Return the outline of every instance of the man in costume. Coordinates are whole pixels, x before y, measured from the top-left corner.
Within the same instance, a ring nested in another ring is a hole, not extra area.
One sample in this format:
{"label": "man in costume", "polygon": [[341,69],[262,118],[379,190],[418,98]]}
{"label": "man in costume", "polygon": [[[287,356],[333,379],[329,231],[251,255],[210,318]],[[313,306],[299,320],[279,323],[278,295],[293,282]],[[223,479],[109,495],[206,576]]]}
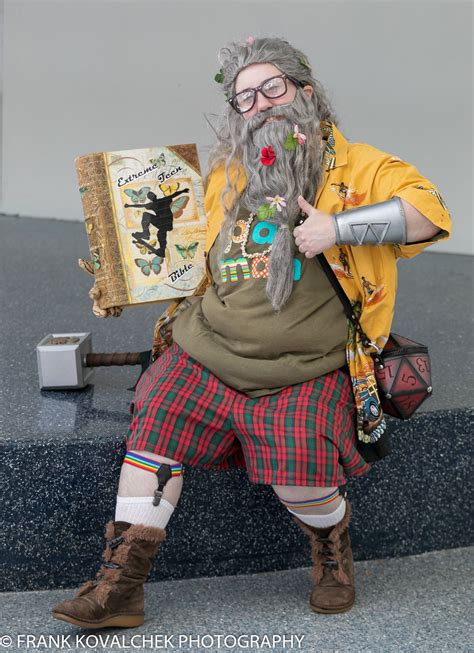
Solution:
{"label": "man in costume", "polygon": [[[397,258],[412,257],[437,240],[450,237],[450,216],[438,189],[407,162],[364,143],[348,143],[337,127],[337,118],[305,55],[280,38],[249,39],[244,43],[232,43],[220,52],[221,69],[215,80],[221,83],[228,102],[217,130],[217,142],[210,154],[205,200],[208,219],[206,276],[195,296],[173,303],[156,324],[154,350],[155,360],[141,378],[132,404],[133,414],[119,484],[115,519],[107,524],[104,561],[94,581],[85,582],[76,597],[54,607],[53,616],[83,627],[136,626],[144,622],[143,586],[183,487],[183,464],[218,469],[245,467],[252,483],[271,484],[279,499],[311,541],[314,568],[310,606],[315,612],[336,613],[350,609],[355,598],[353,561],[349,533],[351,506],[343,487],[348,476],[359,476],[370,470],[370,456],[363,457],[358,449],[379,444],[386,429],[376,387],[371,354],[382,349],[389,335],[395,301]],[[331,264],[369,339],[368,347],[350,328],[339,299],[315,256],[322,252]],[[102,312],[95,304],[93,312],[104,317],[121,313],[119,308]],[[364,408],[367,395],[372,399],[370,416]]]}

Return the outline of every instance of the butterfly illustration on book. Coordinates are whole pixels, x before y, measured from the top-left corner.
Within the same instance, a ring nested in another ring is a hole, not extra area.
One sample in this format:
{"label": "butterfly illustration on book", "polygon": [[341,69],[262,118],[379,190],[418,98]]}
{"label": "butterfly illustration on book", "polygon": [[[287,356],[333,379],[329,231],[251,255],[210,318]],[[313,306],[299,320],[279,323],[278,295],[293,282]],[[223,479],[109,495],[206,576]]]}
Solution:
{"label": "butterfly illustration on book", "polygon": [[92,255],[92,260],[88,260],[81,258],[78,259],[79,266],[90,274],[95,276],[96,271],[101,270],[101,262],[98,253],[94,252]]}
{"label": "butterfly illustration on book", "polygon": [[148,186],[144,186],[137,191],[133,189],[128,189],[124,191],[127,196],[134,202],[138,203],[139,202],[145,202],[147,199],[147,194],[152,188]]}
{"label": "butterfly illustration on book", "polygon": [[179,182],[175,182],[173,183],[163,183],[159,184],[159,187],[161,191],[162,191],[164,196],[168,196],[173,194],[174,193],[178,190],[180,186]]}
{"label": "butterfly illustration on book", "polygon": [[100,258],[98,253],[93,253],[92,260],[92,264],[95,270],[99,270],[101,267],[101,263]]}
{"label": "butterfly illustration on book", "polygon": [[146,276],[150,276],[152,270],[157,276],[160,273],[162,260],[160,257],[156,256],[150,261],[143,259],[139,258],[134,260],[135,264],[139,267],[142,273]]}
{"label": "butterfly illustration on book", "polygon": [[195,241],[187,245],[175,244],[175,248],[183,259],[194,258],[199,245],[199,241]]}
{"label": "butterfly illustration on book", "polygon": [[166,161],[164,153],[162,153],[157,157],[159,158],[153,158],[149,159],[150,163],[152,163],[154,165],[160,166],[164,166],[166,165]]}

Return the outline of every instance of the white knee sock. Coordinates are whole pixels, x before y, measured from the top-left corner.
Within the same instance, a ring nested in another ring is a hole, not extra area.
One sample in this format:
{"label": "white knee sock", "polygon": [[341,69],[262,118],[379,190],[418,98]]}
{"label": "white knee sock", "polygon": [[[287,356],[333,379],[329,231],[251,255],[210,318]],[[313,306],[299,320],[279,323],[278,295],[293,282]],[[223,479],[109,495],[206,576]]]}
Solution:
{"label": "white knee sock", "polygon": [[168,522],[174,510],[174,506],[165,499],[161,498],[158,506],[153,506],[153,497],[122,497],[117,495],[117,499],[115,515],[115,521],[124,521],[133,524],[141,524],[164,529]]}
{"label": "white knee sock", "polygon": [[304,514],[298,513],[288,508],[289,512],[295,515],[303,522],[311,526],[318,528],[324,528],[333,526],[343,519],[346,508],[346,501],[343,497],[339,505],[333,512],[326,514]]}

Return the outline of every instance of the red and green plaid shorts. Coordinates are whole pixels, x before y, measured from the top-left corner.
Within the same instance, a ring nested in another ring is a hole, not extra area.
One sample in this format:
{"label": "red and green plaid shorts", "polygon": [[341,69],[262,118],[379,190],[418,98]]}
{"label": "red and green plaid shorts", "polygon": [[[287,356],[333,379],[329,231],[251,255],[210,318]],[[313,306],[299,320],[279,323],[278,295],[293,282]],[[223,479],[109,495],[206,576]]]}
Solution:
{"label": "red and green plaid shorts", "polygon": [[312,380],[289,386],[275,394],[252,398],[228,386],[175,343],[146,370],[139,382],[131,408],[133,415],[127,439],[127,450],[149,451],[187,465],[211,469],[245,468],[252,483],[326,487],[343,485],[347,482],[345,476],[360,476],[368,471],[372,465],[364,460],[356,449],[355,408],[348,368],[344,367]]}

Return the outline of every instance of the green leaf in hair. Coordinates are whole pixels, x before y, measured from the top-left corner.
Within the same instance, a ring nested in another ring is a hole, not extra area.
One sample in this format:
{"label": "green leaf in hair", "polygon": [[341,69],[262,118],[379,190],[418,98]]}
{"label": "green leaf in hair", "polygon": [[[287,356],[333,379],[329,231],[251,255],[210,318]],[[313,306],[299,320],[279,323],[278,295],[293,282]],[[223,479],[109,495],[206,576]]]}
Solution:
{"label": "green leaf in hair", "polygon": [[291,132],[290,132],[287,137],[284,143],[284,148],[287,150],[295,150],[296,148],[297,141],[294,136],[295,135]]}
{"label": "green leaf in hair", "polygon": [[298,60],[299,63],[310,71],[311,71],[311,67],[305,58],[301,57]]}
{"label": "green leaf in hair", "polygon": [[260,205],[257,210],[257,218],[260,220],[265,220],[270,217],[274,216],[276,212],[276,208],[266,203],[263,203],[265,204]]}

